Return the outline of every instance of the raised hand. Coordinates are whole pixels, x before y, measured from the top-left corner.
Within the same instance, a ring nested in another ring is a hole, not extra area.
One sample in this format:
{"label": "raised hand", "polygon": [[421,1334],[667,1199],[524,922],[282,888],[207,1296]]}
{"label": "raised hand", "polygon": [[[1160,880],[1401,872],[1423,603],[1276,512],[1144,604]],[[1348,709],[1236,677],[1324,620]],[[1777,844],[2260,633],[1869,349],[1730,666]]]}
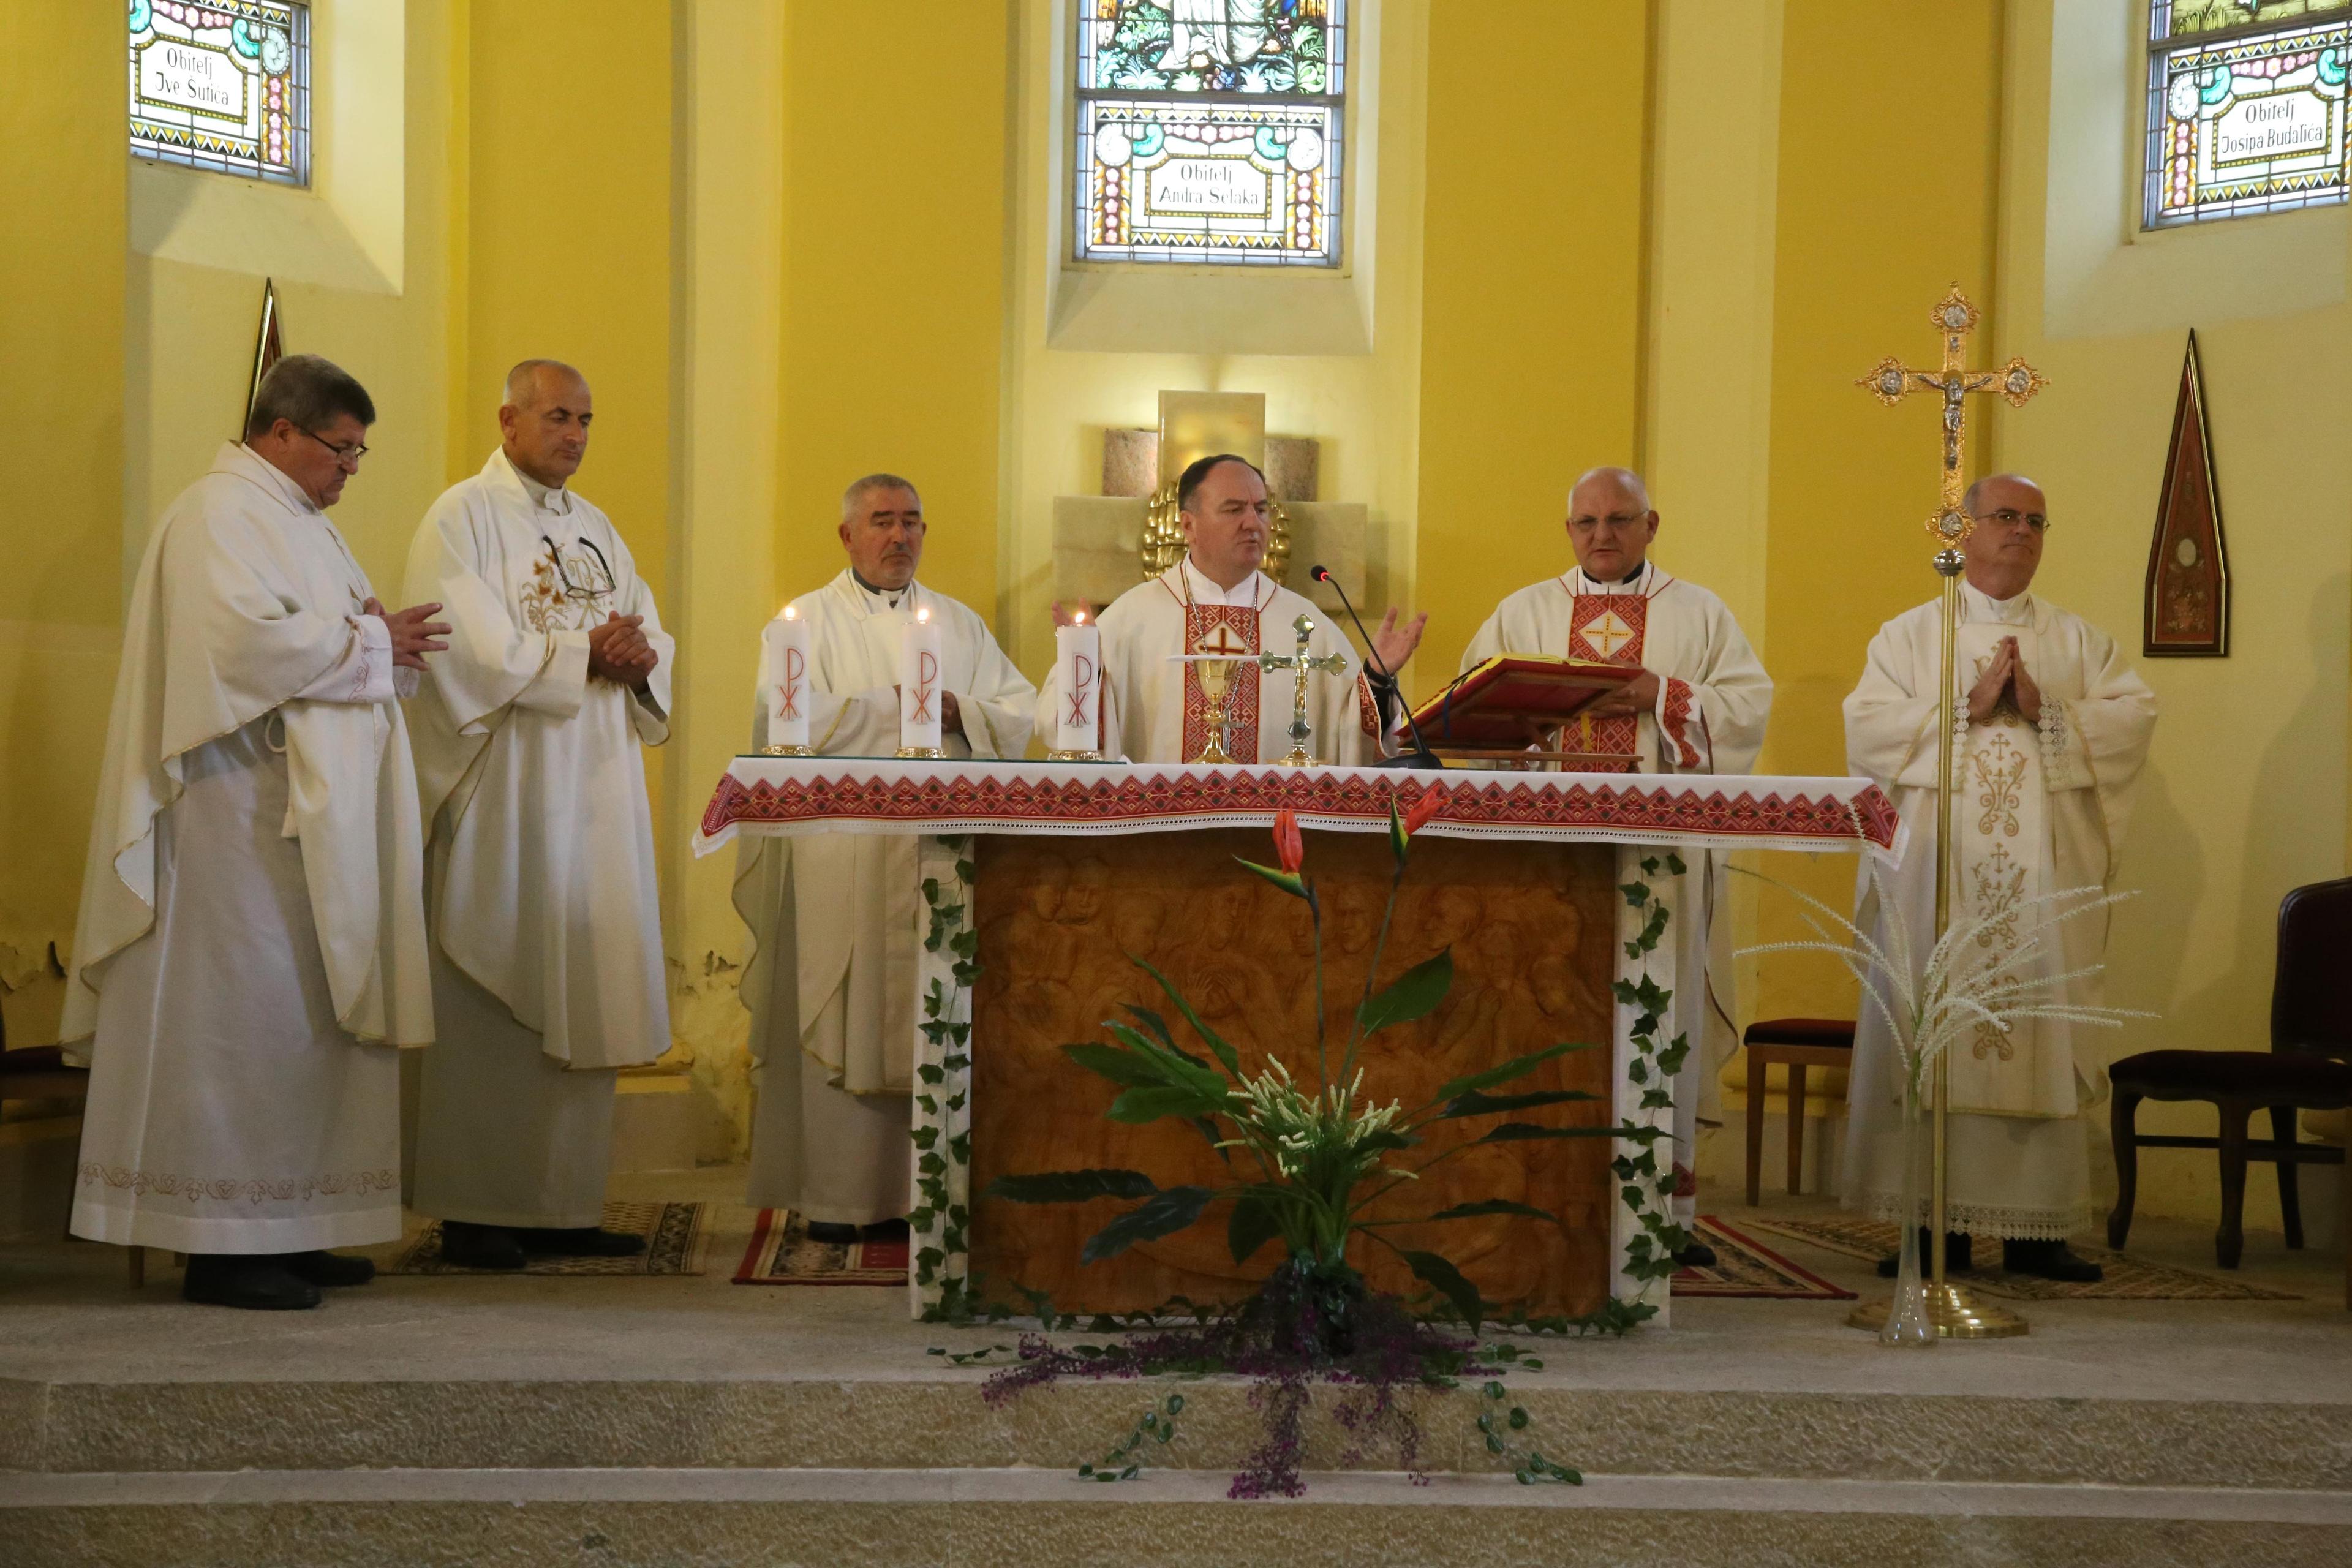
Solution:
{"label": "raised hand", "polygon": [[1386,611],[1378,629],[1371,636],[1370,646],[1375,663],[1382,672],[1393,676],[1413,654],[1422,639],[1428,619],[1427,612],[1420,613],[1408,622],[1403,622],[1399,609],[1391,605]]}
{"label": "raised hand", "polygon": [[425,668],[425,654],[446,651],[447,643],[435,639],[447,636],[453,626],[431,619],[443,606],[437,603],[419,605],[396,612],[387,612],[379,600],[370,597],[362,607],[362,613],[382,619],[389,631],[394,665],[422,670]]}

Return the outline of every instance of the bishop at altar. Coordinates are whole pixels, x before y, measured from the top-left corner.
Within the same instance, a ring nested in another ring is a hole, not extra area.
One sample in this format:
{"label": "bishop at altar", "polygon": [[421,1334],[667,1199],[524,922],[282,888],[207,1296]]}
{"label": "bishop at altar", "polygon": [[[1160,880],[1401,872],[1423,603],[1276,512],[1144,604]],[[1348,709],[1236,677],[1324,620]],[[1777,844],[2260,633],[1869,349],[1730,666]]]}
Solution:
{"label": "bishop at altar", "polygon": [[[834,835],[800,840],[749,838],[740,852],[733,900],[756,942],[740,992],[751,1012],[751,1047],[760,1071],[747,1200],[752,1206],[798,1209],[819,1239],[848,1240],[857,1228],[895,1219],[908,1209],[916,973],[922,905],[912,838]],[[806,687],[774,705],[805,725],[812,750],[824,755],[888,757],[900,748],[900,670],[904,642],[918,625],[937,632],[942,749],[949,756],[1016,760],[1025,755],[1036,691],[1006,658],[978,613],[917,581],[927,527],[919,493],[905,479],[879,473],[856,480],[845,494],[840,535],[850,563],[828,585],[793,600],[787,614],[806,628]],[[753,719],[753,750],[771,744],[772,694],[764,688]]]}
{"label": "bishop at altar", "polygon": [[[1627,469],[1603,467],[1581,476],[1570,491],[1566,530],[1577,563],[1563,574],[1520,590],[1503,600],[1465,649],[1463,671],[1501,654],[1541,654],[1641,667],[1644,674],[1590,707],[1591,738],[1578,748],[1633,757],[1637,773],[1741,774],[1754,771],[1772,700],[1772,683],[1728,608],[1714,593],[1672,575],[1647,558],[1660,522],[1641,477]],[[1688,869],[1670,892],[1677,975],[1704,977],[1675,987],[1672,1032],[1692,1043],[1675,1083],[1675,1156],[1680,1174],[1695,1173],[1694,1143],[1697,1123],[1719,1121],[1717,1076],[1738,1046],[1728,924],[1711,918],[1722,899],[1723,860],[1717,852],[1687,857]],[[1696,1185],[1685,1182],[1675,1202],[1685,1224],[1695,1212]]]}
{"label": "bishop at altar", "polygon": [[[1315,761],[1336,765],[1358,765],[1381,757],[1402,715],[1393,677],[1421,639],[1426,616],[1404,621],[1392,607],[1373,637],[1370,670],[1318,605],[1276,584],[1261,570],[1271,534],[1270,504],[1264,476],[1244,458],[1223,453],[1202,458],[1187,468],[1178,481],[1178,502],[1188,551],[1176,565],[1120,595],[1101,615],[1102,688],[1097,750],[1114,760],[1180,762],[1197,760],[1211,744],[1215,691],[1190,655],[1230,656],[1234,661],[1223,699],[1223,748],[1236,763],[1272,762],[1290,751],[1297,680],[1309,681],[1306,709]],[[1308,658],[1337,662],[1336,675],[1293,669],[1271,683],[1254,659],[1260,652],[1295,658],[1297,620],[1309,619]],[[1038,697],[1040,732],[1051,733],[1064,699],[1058,668]]]}
{"label": "bishop at altar", "polygon": [[[2016,476],[1995,476],[1972,485],[1963,503],[1976,523],[1965,544],[1953,699],[1964,706],[1950,924],[1984,923],[1979,945],[2017,946],[2021,904],[2047,894],[2110,889],[2136,784],[2157,721],[2155,696],[2105,631],[2031,593],[2049,521],[2041,489]],[[2053,1018],[2027,1018],[1949,1050],[1948,1268],[1969,1268],[1969,1235],[2003,1238],[2005,1268],[2063,1279],[2097,1280],[2100,1268],[2070,1253],[2063,1239],[2089,1223],[2091,1194],[2085,1109],[2105,1096],[2105,1058],[2094,1034]],[[1855,924],[1883,944],[1890,922],[1904,921],[1916,954],[1934,945],[1940,610],[1929,602],[1886,624],[1872,642],[1863,678],[1843,704],[1851,771],[1873,778],[1894,797],[1911,835],[1910,853],[1883,885],[1864,873]],[[1857,1025],[1844,1179],[1846,1205],[1899,1221],[1902,1204],[1901,1068],[1885,1020],[1865,1005]],[[2103,962],[2108,913],[2101,909],[2062,924],[2027,972],[2057,977]],[[2096,974],[2068,983],[2067,1002],[2096,1004]]]}

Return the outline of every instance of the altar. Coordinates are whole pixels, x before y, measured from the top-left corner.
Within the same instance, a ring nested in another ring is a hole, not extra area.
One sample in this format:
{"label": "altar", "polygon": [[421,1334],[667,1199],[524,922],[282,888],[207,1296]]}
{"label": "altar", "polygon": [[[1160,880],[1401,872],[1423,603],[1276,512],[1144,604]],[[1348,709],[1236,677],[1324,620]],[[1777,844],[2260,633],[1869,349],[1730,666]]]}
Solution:
{"label": "altar", "polygon": [[[1448,1003],[1429,1018],[1384,1033],[1365,1060],[1367,1093],[1413,1103],[1444,1079],[1565,1040],[1596,1047],[1559,1057],[1523,1087],[1592,1090],[1559,1124],[1667,1126],[1643,1009],[1620,985],[1675,989],[1673,943],[1640,951],[1642,928],[1670,893],[1670,856],[1761,847],[1900,855],[1899,823],[1883,795],[1864,779],[1606,774],[745,756],[719,782],[695,843],[700,856],[742,835],[895,834],[918,837],[924,925],[917,1005],[913,1310],[919,1315],[985,1279],[982,1294],[1019,1302],[1022,1290],[1044,1291],[1060,1310],[1134,1310],[1175,1296],[1236,1300],[1274,1259],[1235,1267],[1213,1222],[1081,1267],[1078,1246],[1117,1211],[1110,1203],[1044,1208],[975,1198],[996,1175],[1090,1166],[1134,1167],[1164,1181],[1214,1181],[1219,1156],[1188,1129],[1106,1121],[1112,1087],[1064,1058],[1061,1045],[1103,1038],[1101,1022],[1158,995],[1135,957],[1160,966],[1257,1070],[1270,1049],[1311,1074],[1314,1009],[1310,931],[1303,908],[1239,870],[1232,858],[1272,858],[1265,831],[1282,809],[1297,815],[1321,894],[1331,1010],[1344,1018],[1361,989],[1388,878],[1388,818],[1434,791],[1444,802],[1418,837],[1381,978],[1449,947],[1457,974]],[[1638,1150],[1604,1136],[1483,1148],[1446,1165],[1400,1215],[1503,1196],[1558,1214],[1560,1225],[1501,1215],[1432,1228],[1428,1235],[1490,1299],[1548,1313],[1591,1311],[1610,1296],[1667,1309],[1665,1283],[1628,1274],[1627,1249],[1667,1199],[1664,1182],[1626,1181],[1613,1162]],[[1413,1282],[1391,1258],[1361,1258],[1376,1286],[1405,1291]]]}

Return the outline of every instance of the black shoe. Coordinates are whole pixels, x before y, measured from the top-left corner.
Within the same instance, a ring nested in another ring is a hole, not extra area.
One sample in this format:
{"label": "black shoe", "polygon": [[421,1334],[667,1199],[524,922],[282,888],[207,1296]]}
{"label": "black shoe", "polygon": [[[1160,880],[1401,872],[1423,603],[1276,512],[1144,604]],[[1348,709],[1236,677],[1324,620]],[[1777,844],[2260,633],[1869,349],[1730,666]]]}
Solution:
{"label": "black shoe", "polygon": [[1694,1240],[1672,1257],[1676,1267],[1687,1268],[1703,1268],[1715,1267],[1719,1259],[1712,1247],[1703,1242]]}
{"label": "black shoe", "polygon": [[2073,1283],[2095,1283],[2103,1279],[2103,1267],[2074,1254],[2063,1241],[2008,1239],[2003,1242],[2003,1268],[2008,1272]]}
{"label": "black shoe", "polygon": [[314,1286],[334,1288],[361,1286],[369,1282],[375,1277],[375,1266],[371,1259],[320,1250],[282,1256],[278,1260],[296,1278]]}
{"label": "black shoe", "polygon": [[[1969,1233],[1947,1232],[1946,1270],[1948,1274],[1969,1272],[1972,1268],[1972,1251]],[[1932,1275],[1932,1235],[1922,1226],[1919,1239],[1920,1261],[1923,1277]],[[1900,1251],[1882,1258],[1875,1266],[1880,1278],[1893,1279],[1899,1273]]]}
{"label": "black shoe", "polygon": [[811,1241],[830,1245],[845,1246],[856,1245],[861,1238],[861,1226],[826,1222],[809,1222],[805,1228],[805,1234]]}
{"label": "black shoe", "polygon": [[644,1253],[647,1243],[642,1235],[619,1233],[594,1226],[562,1228],[545,1227],[519,1227],[511,1233],[524,1253],[539,1256],[572,1257],[627,1257]]}
{"label": "black shoe", "polygon": [[866,1242],[879,1242],[908,1239],[910,1236],[910,1225],[905,1217],[894,1217],[862,1226],[859,1235]]}
{"label": "black shoe", "polygon": [[183,1298],[190,1302],[250,1310],[300,1310],[318,1307],[322,1300],[319,1288],[290,1272],[284,1258],[272,1256],[199,1255],[190,1255],[184,1278]]}
{"label": "black shoe", "polygon": [[441,1227],[441,1252],[444,1262],[459,1268],[485,1270],[511,1271],[522,1269],[528,1259],[514,1233],[505,1228],[457,1221],[444,1221]]}

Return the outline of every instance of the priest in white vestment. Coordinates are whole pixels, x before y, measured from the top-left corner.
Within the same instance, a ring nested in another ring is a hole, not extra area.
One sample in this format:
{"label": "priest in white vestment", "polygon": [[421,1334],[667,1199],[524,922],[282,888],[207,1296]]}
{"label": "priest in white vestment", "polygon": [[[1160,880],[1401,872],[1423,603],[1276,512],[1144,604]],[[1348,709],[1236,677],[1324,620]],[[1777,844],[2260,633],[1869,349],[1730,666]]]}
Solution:
{"label": "priest in white vestment", "polygon": [[[1727,605],[1712,592],[1669,574],[1647,557],[1661,523],[1641,477],[1625,468],[1599,468],[1580,477],[1570,491],[1565,531],[1577,563],[1567,573],[1509,595],[1475,635],[1462,658],[1464,673],[1498,654],[1543,654],[1640,667],[1641,676],[1591,707],[1592,750],[1634,756],[1633,771],[1648,773],[1745,774],[1756,768],[1771,705],[1773,685]],[[1667,889],[1675,964],[1670,1035],[1690,1046],[1674,1085],[1677,1218],[1686,1226],[1696,1217],[1696,1130],[1720,1122],[1717,1077],[1738,1045],[1729,925],[1712,919],[1724,901],[1722,856],[1706,851],[1682,855],[1687,870]]]}
{"label": "priest in white vestment", "polygon": [[[756,942],[740,992],[752,1015],[751,1046],[759,1071],[748,1197],[751,1206],[799,1210],[814,1239],[842,1244],[901,1224],[910,1205],[917,964],[926,908],[916,878],[916,843],[907,837],[842,836],[747,839],[740,850],[734,899]],[[899,749],[898,681],[902,636],[920,610],[940,629],[943,749],[951,757],[1020,759],[1026,753],[1035,694],[973,610],[917,581],[927,530],[919,494],[906,479],[881,473],[857,479],[844,495],[840,536],[850,564],[826,585],[791,602],[812,633],[810,741],[824,755],[888,758]],[[766,745],[766,700],[754,705],[753,750]]]}
{"label": "priest in white vestment", "polygon": [[364,1283],[370,1263],[324,1250],[400,1237],[397,1047],[426,1045],[434,1034],[425,943],[415,778],[396,689],[441,645],[432,603],[388,614],[326,512],[358,468],[375,408],[357,381],[320,357],[282,358],[260,382],[244,443],[223,446],[209,472],[171,503],[151,536],[133,584],[88,859],[62,1032],[69,1058],[91,1068],[71,1229],[79,1237],[189,1254],[183,1295],[194,1301],[265,1310],[317,1306],[321,1287]]}
{"label": "priest in white vestment", "polygon": [[410,708],[427,834],[427,894],[438,1042],[422,1059],[414,1205],[442,1221],[443,1257],[464,1267],[520,1269],[530,1256],[624,1256],[644,1250],[644,1237],[601,1228],[612,1142],[616,1069],[655,1060],[670,1044],[665,965],[642,748],[667,739],[673,646],[624,540],[603,510],[568,488],[584,457],[593,414],[590,387],[573,368],[534,359],[510,372],[499,414],[501,442],[478,474],[448,489],[427,512],[409,553],[408,589],[442,603],[455,633]]}
{"label": "priest in white vestment", "polygon": [[[1196,460],[1178,479],[1178,502],[1189,552],[1177,565],[1122,594],[1099,616],[1103,666],[1100,752],[1134,762],[1186,762],[1199,757],[1211,741],[1210,711],[1199,665],[1179,656],[1230,653],[1235,659],[1225,703],[1224,750],[1238,763],[1272,763],[1288,752],[1297,680],[1307,679],[1312,753],[1323,764],[1360,765],[1382,757],[1402,716],[1393,678],[1422,638],[1426,615],[1405,621],[1392,606],[1372,637],[1370,669],[1319,606],[1276,584],[1260,570],[1271,533],[1270,504],[1263,475],[1244,458],[1223,453]],[[1289,657],[1297,652],[1296,621],[1311,618],[1310,654],[1343,660],[1339,673],[1263,672],[1250,658],[1263,651]],[[1057,671],[1038,699],[1038,724],[1050,730],[1060,697]]]}
{"label": "priest in white vestment", "polygon": [[[1969,808],[1957,813],[1952,922],[1984,920],[2040,894],[2110,888],[2136,782],[2157,720],[2155,698],[2110,636],[2029,592],[2042,556],[2048,507],[2038,486],[2013,475],[1979,479],[1965,499],[1975,527],[1966,544],[1953,699],[1966,706],[1958,764]],[[1969,1268],[1970,1235],[2002,1238],[2006,1268],[2065,1280],[2097,1280],[2100,1268],[2067,1249],[2064,1239],[2089,1223],[2092,1201],[2085,1109],[2105,1095],[2108,1056],[2095,1036],[2059,1020],[2033,1019],[1949,1049],[1948,1268]],[[1889,921],[1906,921],[1916,954],[1933,944],[1940,607],[1931,601],[1886,624],[1872,642],[1862,680],[1843,704],[1851,772],[1872,777],[1895,798],[1911,835],[1906,859],[1890,879],[1891,909],[1865,874],[1855,923],[1883,943]],[[1846,1204],[1885,1219],[1901,1218],[1900,1065],[1885,1024],[1864,1007],[1857,1031],[1844,1183]],[[2108,924],[2102,911],[2064,922],[2036,968],[2051,976],[2101,963]],[[2100,989],[2095,975],[2068,984],[2068,1001],[2096,1005]],[[2016,943],[2017,929],[1993,924],[1986,940]]]}

